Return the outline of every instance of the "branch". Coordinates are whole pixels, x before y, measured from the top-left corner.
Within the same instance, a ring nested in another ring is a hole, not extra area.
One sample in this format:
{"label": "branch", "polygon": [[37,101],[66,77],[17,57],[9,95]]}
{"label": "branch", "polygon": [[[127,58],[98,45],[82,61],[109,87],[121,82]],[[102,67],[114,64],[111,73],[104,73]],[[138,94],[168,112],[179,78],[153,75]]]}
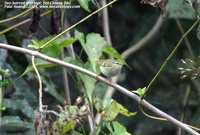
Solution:
{"label": "branch", "polygon": [[51,57],[45,55],[36,51],[34,51],[27,49],[14,46],[6,44],[0,43],[0,48],[1,48],[14,51],[21,53],[23,53],[34,56],[41,59],[58,65],[69,68],[76,71],[80,72],[87,75],[104,83],[114,88],[120,92],[128,96],[139,103],[143,106],[161,117],[166,119],[174,124],[178,126],[189,133],[190,133],[193,135],[200,135],[199,133],[189,127],[185,124],[181,122],[169,115],[152,105],[145,100],[141,100],[141,98],[133,93],[129,90],[117,84],[113,83],[106,79],[92,72],[77,66]]}

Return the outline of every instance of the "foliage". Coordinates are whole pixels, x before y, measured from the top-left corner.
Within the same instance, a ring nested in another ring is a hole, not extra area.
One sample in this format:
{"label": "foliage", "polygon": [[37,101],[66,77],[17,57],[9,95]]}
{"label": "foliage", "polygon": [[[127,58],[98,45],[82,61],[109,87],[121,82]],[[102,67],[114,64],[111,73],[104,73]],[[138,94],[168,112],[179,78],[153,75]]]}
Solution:
{"label": "foliage", "polygon": [[[125,65],[119,77],[120,85],[124,86],[130,89],[134,89],[133,93],[143,97],[145,93],[146,87],[163,62],[180,39],[180,26],[186,31],[199,13],[199,1],[192,0],[193,8],[187,1],[171,0],[165,5],[164,0],[154,2],[146,0],[142,0],[143,5],[137,1],[127,0],[125,1],[119,1],[109,9],[109,15],[110,31],[113,44],[108,44],[101,29],[105,26],[100,22],[101,20],[102,12],[101,12],[77,26],[75,30],[70,31],[71,37],[66,37],[64,34],[54,39],[56,35],[52,32],[49,20],[51,20],[49,16],[41,18],[38,31],[29,35],[28,24],[6,33],[0,36],[0,42],[31,49],[54,58],[73,64],[100,75],[99,65],[96,62],[112,56]],[[102,98],[107,88],[106,84],[101,84],[95,79],[84,74],[67,69],[68,80],[71,100],[75,104],[66,104],[64,82],[62,78],[63,73],[60,66],[48,62],[40,59],[35,58],[35,64],[41,75],[43,86],[43,97],[44,111],[52,110],[55,112],[45,113],[38,112],[38,84],[30,56],[9,51],[10,52],[0,50],[0,89],[3,95],[0,95],[1,100],[0,109],[2,116],[2,124],[4,134],[34,134],[42,129],[49,134],[53,132],[60,135],[64,134],[81,135],[89,134],[90,130],[88,120],[89,115],[93,118],[98,113],[102,115],[101,122],[96,126],[97,134],[127,135],[134,134],[150,135],[153,134],[175,134],[177,128],[166,122],[152,121],[149,125],[149,119],[140,115],[132,110],[137,110],[138,105],[126,96],[116,92],[112,99],[106,99],[107,103],[105,106]],[[185,115],[187,122],[195,126],[199,123],[200,119],[199,107],[200,103],[199,98],[200,94],[199,75],[199,53],[200,49],[199,45],[199,27],[197,31],[193,30],[182,45],[171,59],[151,88],[146,98],[157,107],[174,116],[178,116]],[[57,16],[57,23],[61,18],[63,25],[66,18],[71,26],[88,14],[92,13],[98,6],[98,1],[92,0],[78,0],[76,4],[80,4],[81,9],[66,10],[62,9],[60,13],[54,9],[53,11]],[[145,36],[155,23],[161,9],[165,22],[157,35],[148,42],[146,47],[133,54],[126,60],[119,54],[131,47]],[[0,7],[0,17],[2,20],[23,12],[23,9],[15,10],[17,9],[6,10]],[[0,31],[8,28],[26,18],[31,18],[31,15],[27,14],[18,20],[13,20],[9,23],[0,23]],[[74,50],[75,56],[70,55],[70,50]],[[58,29],[65,30],[64,26],[59,26]],[[45,46],[44,45],[53,38],[54,40]],[[175,24],[174,18],[180,22]],[[190,88],[189,96],[186,91]],[[189,49],[192,49],[192,56]],[[65,53],[64,57],[60,57]]]}

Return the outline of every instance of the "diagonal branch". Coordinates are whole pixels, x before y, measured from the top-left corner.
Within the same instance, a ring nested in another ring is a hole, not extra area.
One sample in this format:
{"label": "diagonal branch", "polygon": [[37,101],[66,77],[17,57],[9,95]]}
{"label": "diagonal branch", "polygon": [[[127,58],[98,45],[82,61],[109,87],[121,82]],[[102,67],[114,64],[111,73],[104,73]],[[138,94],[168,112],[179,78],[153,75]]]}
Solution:
{"label": "diagonal branch", "polygon": [[54,58],[48,56],[38,52],[23,48],[10,45],[6,44],[0,43],[0,48],[15,51],[20,53],[24,53],[30,55],[31,55],[44,60],[61,66],[69,68],[76,71],[80,72],[98,80],[114,88],[120,92],[128,96],[139,103],[143,106],[161,117],[166,119],[189,133],[190,133],[193,135],[200,135],[199,133],[189,127],[185,124],[181,122],[169,115],[152,105],[145,100],[141,100],[141,98],[133,93],[127,89],[117,84],[113,83],[106,79],[92,72],[77,66]]}

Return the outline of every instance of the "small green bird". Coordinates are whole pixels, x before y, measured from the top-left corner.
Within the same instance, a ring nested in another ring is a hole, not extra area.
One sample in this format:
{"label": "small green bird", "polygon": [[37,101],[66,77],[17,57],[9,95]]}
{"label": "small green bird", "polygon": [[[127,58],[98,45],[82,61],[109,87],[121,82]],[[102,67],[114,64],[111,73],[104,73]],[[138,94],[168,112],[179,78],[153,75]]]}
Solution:
{"label": "small green bird", "polygon": [[104,60],[100,60],[96,62],[100,65],[100,69],[101,73],[108,77],[112,77],[117,75],[121,71],[123,64],[117,60],[108,59]]}

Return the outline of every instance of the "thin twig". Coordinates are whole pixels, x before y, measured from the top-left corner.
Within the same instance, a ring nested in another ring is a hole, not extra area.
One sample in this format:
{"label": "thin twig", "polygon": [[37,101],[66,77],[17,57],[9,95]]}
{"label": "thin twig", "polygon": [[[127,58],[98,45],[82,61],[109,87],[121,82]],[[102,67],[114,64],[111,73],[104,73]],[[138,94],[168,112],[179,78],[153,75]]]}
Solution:
{"label": "thin twig", "polygon": [[128,96],[139,103],[144,107],[148,109],[156,114],[161,117],[166,119],[176,125],[180,127],[184,130],[194,135],[200,135],[200,134],[183,123],[181,122],[169,115],[152,105],[145,100],[141,100],[141,98],[129,90],[117,84],[113,83],[106,79],[92,72],[75,65],[59,60],[45,55],[39,52],[23,48],[10,45],[6,44],[0,43],[0,48],[15,51],[20,53],[24,53],[30,55],[31,55],[49,62],[62,66],[69,68],[78,72],[80,72],[87,75],[104,83],[114,88],[120,92]]}

